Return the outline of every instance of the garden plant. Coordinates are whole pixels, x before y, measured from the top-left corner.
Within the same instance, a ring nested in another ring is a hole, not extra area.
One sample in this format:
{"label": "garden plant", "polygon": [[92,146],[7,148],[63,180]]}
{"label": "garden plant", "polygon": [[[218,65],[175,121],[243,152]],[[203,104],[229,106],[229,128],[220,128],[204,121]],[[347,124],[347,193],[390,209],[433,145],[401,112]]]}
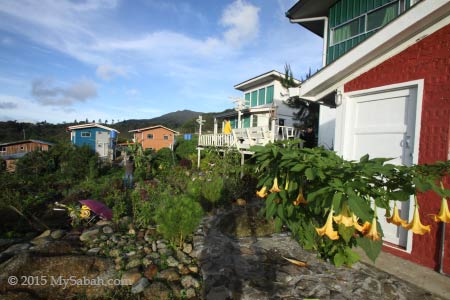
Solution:
{"label": "garden plant", "polygon": [[350,249],[356,246],[360,246],[371,259],[375,260],[381,250],[383,233],[379,221],[382,216],[377,213],[377,208],[384,209],[387,221],[410,230],[415,234],[424,234],[430,231],[430,226],[424,226],[419,219],[419,206],[416,199],[413,219],[409,223],[399,218],[397,206],[391,213],[389,203],[393,201],[408,201],[412,195],[432,190],[443,198],[441,212],[433,217],[437,221],[449,222],[450,216],[445,198],[450,196],[450,191],[445,189],[439,183],[443,176],[448,175],[450,168],[450,162],[438,162],[432,165],[419,165],[410,167],[394,165],[389,163],[390,158],[370,158],[367,154],[358,161],[348,161],[338,156],[335,152],[321,148],[298,148],[299,141],[295,140],[253,148],[255,167],[259,178],[257,196],[265,199],[264,211],[267,218],[273,218],[278,229],[285,225],[304,248],[316,250],[323,259],[330,259],[337,267],[343,264],[350,265],[359,260],[359,255]]}

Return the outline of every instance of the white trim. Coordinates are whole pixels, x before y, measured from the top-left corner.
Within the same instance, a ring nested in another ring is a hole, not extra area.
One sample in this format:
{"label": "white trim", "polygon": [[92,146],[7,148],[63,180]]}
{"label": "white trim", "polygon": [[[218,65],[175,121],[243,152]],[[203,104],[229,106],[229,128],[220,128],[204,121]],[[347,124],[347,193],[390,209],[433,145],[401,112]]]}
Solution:
{"label": "white trim", "polygon": [[[283,78],[284,78],[285,74],[275,70],[274,70],[267,72],[245,81],[235,85],[234,86],[235,89],[245,92],[249,90],[252,90],[255,85],[261,82],[266,82],[278,80],[278,81]],[[302,82],[294,78],[294,82],[298,85]],[[250,89],[246,89],[246,87],[250,87]],[[267,80],[263,80],[266,79],[267,77]],[[263,85],[262,83],[261,86]]]}
{"label": "white trim", "polygon": [[127,131],[131,133],[132,132],[141,132],[158,128],[162,128],[172,132],[175,134],[179,134],[180,133],[176,131],[161,125],[154,125],[156,126],[152,126],[144,128],[143,128]]}
{"label": "white trim", "polygon": [[388,24],[371,37],[348,52],[340,58],[317,73],[309,79],[303,82],[301,88],[290,89],[290,95],[297,95],[308,100],[317,101],[329,94],[341,86],[373,68],[418,42],[425,37],[450,24],[450,1],[446,0],[434,0],[432,1],[422,1],[418,3],[412,8]]}
{"label": "white trim", "polygon": [[[367,89],[350,92],[344,94],[345,98],[342,105],[337,109],[340,116],[336,119],[341,122],[343,121],[342,125],[336,123],[336,130],[335,134],[336,144],[339,145],[338,152],[345,157],[348,157],[348,139],[343,142],[344,134],[349,127],[350,118],[346,118],[346,115],[353,115],[352,111],[349,111],[348,106],[353,97],[373,94],[383,92],[389,92],[397,90],[402,90],[408,88],[415,88],[417,92],[416,97],[415,121],[414,130],[414,141],[413,156],[412,160],[413,164],[418,164],[419,158],[419,150],[421,127],[422,105],[423,101],[424,81],[425,80],[422,79],[400,83],[388,85]],[[408,253],[412,253],[413,237],[413,233],[408,230],[406,249],[394,248]],[[411,196],[409,210],[409,216],[412,216],[414,212],[414,200]]]}
{"label": "white trim", "polygon": [[80,129],[91,128],[96,127],[104,129],[111,131],[116,131],[114,132],[120,133],[118,130],[102,125],[95,123],[87,123],[89,124],[84,124],[72,126],[70,126],[66,129],[71,130],[75,130]]}

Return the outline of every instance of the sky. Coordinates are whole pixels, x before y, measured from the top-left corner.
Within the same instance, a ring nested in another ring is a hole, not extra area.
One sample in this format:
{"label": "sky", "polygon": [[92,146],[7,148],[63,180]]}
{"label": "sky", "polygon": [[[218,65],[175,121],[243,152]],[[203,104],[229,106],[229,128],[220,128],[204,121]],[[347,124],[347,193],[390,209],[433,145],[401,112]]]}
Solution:
{"label": "sky", "polygon": [[272,70],[284,71],[284,65],[288,62],[296,78],[304,77],[310,68],[315,70],[321,67],[322,39],[298,25],[291,24],[284,14],[297,0],[42,0],[1,0],[0,5],[0,121],[15,120],[22,122],[43,122],[56,123],[91,120],[113,123],[129,119],[145,119],[184,109],[203,112],[219,112],[234,106],[230,97],[242,97],[242,93],[232,87],[239,83]]}

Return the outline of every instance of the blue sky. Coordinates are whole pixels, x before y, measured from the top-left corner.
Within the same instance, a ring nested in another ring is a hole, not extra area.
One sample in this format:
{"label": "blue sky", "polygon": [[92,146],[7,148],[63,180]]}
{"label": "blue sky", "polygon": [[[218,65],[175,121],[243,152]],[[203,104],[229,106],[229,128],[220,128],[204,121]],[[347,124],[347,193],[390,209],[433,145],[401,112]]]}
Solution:
{"label": "blue sky", "polygon": [[240,92],[233,89],[234,85],[273,69],[283,71],[285,63],[289,63],[296,77],[304,75],[310,67],[314,70],[321,66],[322,39],[297,25],[289,23],[284,13],[297,1],[293,0],[234,0],[230,1],[180,0],[38,0],[2,0],[0,4],[0,121],[11,120],[34,122],[46,121],[51,123],[70,122],[74,120],[117,120],[151,118],[173,111],[186,109],[205,112],[216,112],[233,107],[231,96],[242,96]]}

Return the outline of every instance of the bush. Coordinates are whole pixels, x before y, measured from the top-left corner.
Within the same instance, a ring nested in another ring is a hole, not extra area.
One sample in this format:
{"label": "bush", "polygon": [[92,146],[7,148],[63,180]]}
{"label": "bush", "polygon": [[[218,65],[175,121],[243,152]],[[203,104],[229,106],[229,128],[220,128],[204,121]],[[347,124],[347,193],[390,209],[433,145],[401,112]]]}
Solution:
{"label": "bush", "polygon": [[197,149],[197,145],[196,141],[190,140],[182,140],[177,143],[177,144],[175,148],[175,153],[179,159],[187,159],[189,160],[191,156],[197,152],[196,147]]}
{"label": "bush", "polygon": [[164,237],[173,243],[177,243],[181,247],[186,237],[192,233],[199,224],[203,214],[203,211],[199,203],[190,197],[185,195],[180,195],[176,196],[166,195],[165,199],[158,207],[155,215],[158,226],[158,230]]}

